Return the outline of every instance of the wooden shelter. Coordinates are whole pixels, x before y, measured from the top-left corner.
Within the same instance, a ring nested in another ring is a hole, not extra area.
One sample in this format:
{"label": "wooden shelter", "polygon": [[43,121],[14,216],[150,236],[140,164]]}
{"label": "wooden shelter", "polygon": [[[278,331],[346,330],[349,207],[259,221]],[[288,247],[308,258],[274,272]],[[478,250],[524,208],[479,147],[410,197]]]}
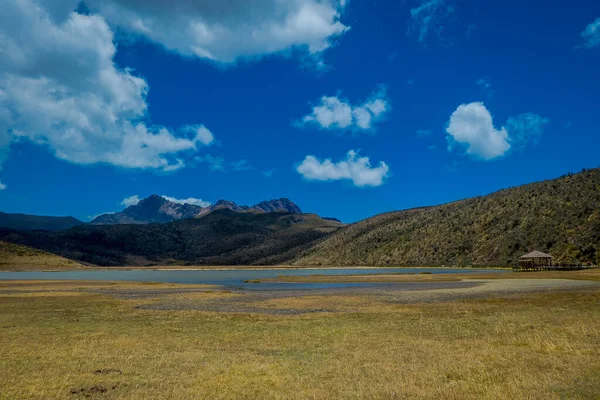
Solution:
{"label": "wooden shelter", "polygon": [[518,263],[515,269],[521,271],[530,271],[549,270],[553,269],[553,261],[554,257],[550,255],[536,250],[523,256],[519,258]]}

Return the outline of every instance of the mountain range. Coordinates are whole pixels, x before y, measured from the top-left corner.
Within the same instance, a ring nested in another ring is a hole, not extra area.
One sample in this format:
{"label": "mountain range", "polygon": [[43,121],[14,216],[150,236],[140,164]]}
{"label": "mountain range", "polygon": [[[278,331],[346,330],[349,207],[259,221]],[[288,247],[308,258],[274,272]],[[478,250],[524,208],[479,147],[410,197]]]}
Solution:
{"label": "mountain range", "polygon": [[552,254],[558,264],[587,263],[600,264],[600,169],[592,169],[550,180],[502,190],[491,194],[441,205],[386,213],[347,226],[334,219],[304,213],[293,203],[287,199],[274,200],[248,207],[221,200],[209,208],[171,202],[159,196],[152,196],[119,213],[99,217],[91,224],[74,226],[58,231],[44,230],[0,229],[0,241],[36,249],[77,261],[101,266],[178,264],[195,265],[262,265],[285,264],[303,266],[503,266],[513,264],[520,256],[532,250],[538,250]]}
{"label": "mountain range", "polygon": [[285,198],[266,201],[260,203],[253,206],[240,206],[231,201],[223,200],[219,200],[213,205],[206,207],[191,204],[174,202],[157,195],[153,195],[138,202],[138,204],[130,206],[121,212],[100,215],[91,221],[91,225],[135,224],[164,223],[203,216],[215,210],[228,209],[237,212],[252,212],[259,213],[282,212],[301,214],[302,212],[300,208],[290,200]]}
{"label": "mountain range", "polygon": [[144,265],[256,265],[288,263],[301,251],[319,239],[344,225],[338,222],[325,220],[314,214],[294,214],[282,212],[237,212],[227,208],[213,210],[201,218],[184,219],[167,223],[98,225],[82,225],[58,232],[15,230],[0,229],[0,240],[40,250],[69,259],[100,266]]}

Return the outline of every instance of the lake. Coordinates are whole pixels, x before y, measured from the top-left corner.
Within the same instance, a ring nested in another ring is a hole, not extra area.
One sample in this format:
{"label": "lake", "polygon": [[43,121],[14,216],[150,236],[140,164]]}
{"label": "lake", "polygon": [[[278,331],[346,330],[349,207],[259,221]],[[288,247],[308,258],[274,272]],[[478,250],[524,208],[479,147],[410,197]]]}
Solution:
{"label": "lake", "polygon": [[240,288],[250,290],[320,289],[359,287],[386,285],[379,283],[247,283],[243,281],[270,278],[275,278],[279,276],[344,275],[403,274],[427,273],[436,274],[456,274],[505,272],[504,270],[484,269],[436,268],[367,268],[315,269],[272,269],[190,270],[120,270],[114,269],[83,271],[78,270],[54,272],[0,272],[0,280],[75,280],[98,281],[122,281],[220,285],[230,288]]}

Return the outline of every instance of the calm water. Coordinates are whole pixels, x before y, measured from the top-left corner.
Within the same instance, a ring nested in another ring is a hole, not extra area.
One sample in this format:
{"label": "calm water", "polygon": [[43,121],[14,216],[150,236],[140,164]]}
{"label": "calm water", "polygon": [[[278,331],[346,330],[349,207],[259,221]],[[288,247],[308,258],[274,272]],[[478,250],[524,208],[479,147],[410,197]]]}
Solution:
{"label": "calm water", "polygon": [[416,273],[428,272],[433,274],[480,273],[487,273],[502,272],[502,270],[476,269],[398,268],[385,268],[367,269],[348,268],[344,269],[285,269],[231,270],[109,270],[46,272],[0,272],[0,280],[83,280],[152,282],[219,285],[230,287],[254,290],[316,289],[359,287],[381,285],[370,283],[263,283],[259,284],[247,283],[243,281],[283,276],[332,275],[379,274]]}

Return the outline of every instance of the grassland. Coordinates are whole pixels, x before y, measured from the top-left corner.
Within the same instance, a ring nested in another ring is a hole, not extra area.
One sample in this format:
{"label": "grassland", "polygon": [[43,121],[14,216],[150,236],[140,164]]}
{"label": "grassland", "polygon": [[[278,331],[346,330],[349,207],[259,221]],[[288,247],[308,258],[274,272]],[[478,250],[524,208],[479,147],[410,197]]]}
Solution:
{"label": "grassland", "polygon": [[384,283],[407,282],[458,282],[468,280],[480,280],[531,279],[535,280],[544,279],[562,279],[577,280],[600,281],[600,268],[575,271],[557,271],[525,272],[515,273],[511,272],[497,273],[476,273],[454,274],[428,274],[424,273],[406,274],[367,274],[345,275],[325,275],[291,276],[282,275],[276,278],[269,278],[255,280],[255,283],[272,283],[277,282],[300,283]]}
{"label": "grassland", "polygon": [[0,241],[0,271],[16,271],[65,270],[85,268],[84,264],[43,251],[29,247],[11,243]]}
{"label": "grassland", "polygon": [[[599,399],[600,395],[600,291],[597,287],[413,304],[402,303],[394,293],[314,292],[253,299],[255,310],[298,310],[297,314],[283,315],[265,312],[221,312],[200,310],[202,305],[232,302],[249,303],[255,294],[216,290],[205,287],[153,284],[80,282],[4,282],[0,282],[0,399],[63,399],[67,398],[136,399],[238,399],[260,398],[299,399],[376,398],[423,399]],[[199,309],[162,309],[160,304],[195,304]]]}

